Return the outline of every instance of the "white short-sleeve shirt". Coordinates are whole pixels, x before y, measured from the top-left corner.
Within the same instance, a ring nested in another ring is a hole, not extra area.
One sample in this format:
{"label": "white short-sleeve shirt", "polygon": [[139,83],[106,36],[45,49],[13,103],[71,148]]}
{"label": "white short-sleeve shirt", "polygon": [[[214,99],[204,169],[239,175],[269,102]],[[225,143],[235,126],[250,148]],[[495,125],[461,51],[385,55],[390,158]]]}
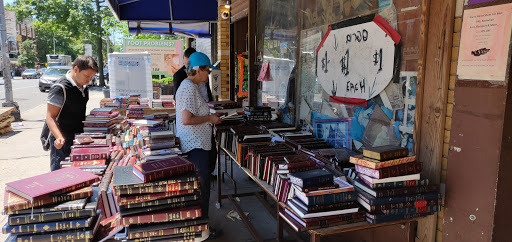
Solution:
{"label": "white short-sleeve shirt", "polygon": [[182,120],[182,111],[187,110],[195,116],[205,116],[210,114],[210,109],[200,93],[198,86],[186,78],[181,84],[176,93],[177,100],[176,101],[176,126],[177,132],[176,136],[180,138],[182,152],[186,153],[196,148],[207,150],[211,150],[211,140],[212,128],[209,123],[205,123],[197,125],[183,125]]}

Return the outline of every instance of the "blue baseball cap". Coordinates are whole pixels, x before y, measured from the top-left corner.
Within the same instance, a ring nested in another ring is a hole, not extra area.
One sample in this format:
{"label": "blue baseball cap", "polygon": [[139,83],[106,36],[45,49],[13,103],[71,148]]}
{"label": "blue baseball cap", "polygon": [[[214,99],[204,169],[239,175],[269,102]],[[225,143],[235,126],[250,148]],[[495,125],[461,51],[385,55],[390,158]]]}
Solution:
{"label": "blue baseball cap", "polygon": [[218,68],[212,65],[210,60],[208,56],[201,52],[194,52],[189,56],[189,60],[190,64],[189,68],[191,67],[208,66],[213,69],[218,69]]}

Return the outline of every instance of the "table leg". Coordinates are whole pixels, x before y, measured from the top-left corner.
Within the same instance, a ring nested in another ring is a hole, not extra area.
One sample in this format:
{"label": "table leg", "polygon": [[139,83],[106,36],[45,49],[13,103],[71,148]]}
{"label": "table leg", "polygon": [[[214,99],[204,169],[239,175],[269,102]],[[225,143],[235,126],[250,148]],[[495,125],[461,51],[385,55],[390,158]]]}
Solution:
{"label": "table leg", "polygon": [[279,214],[279,210],[280,208],[278,204],[277,209],[277,214],[276,218],[277,222],[277,240],[278,242],[283,241],[283,228],[284,224],[283,223],[283,218],[282,220]]}
{"label": "table leg", "polygon": [[218,142],[217,149],[218,150],[217,155],[217,192],[218,198],[216,206],[219,208],[221,207],[221,154],[222,150],[220,148],[220,142]]}
{"label": "table leg", "polygon": [[320,242],[321,240],[321,234],[313,233],[311,235],[311,242]]}

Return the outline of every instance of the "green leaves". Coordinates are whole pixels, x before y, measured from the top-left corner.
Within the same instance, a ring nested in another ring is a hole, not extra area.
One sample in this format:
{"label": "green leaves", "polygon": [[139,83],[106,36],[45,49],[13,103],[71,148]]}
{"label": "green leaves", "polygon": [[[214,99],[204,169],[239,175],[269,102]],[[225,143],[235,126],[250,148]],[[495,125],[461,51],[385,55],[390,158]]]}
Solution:
{"label": "green leaves", "polygon": [[30,67],[30,68],[34,67],[38,59],[36,55],[34,42],[32,40],[28,39],[21,43],[20,50],[21,55],[18,58],[18,63],[23,66]]}

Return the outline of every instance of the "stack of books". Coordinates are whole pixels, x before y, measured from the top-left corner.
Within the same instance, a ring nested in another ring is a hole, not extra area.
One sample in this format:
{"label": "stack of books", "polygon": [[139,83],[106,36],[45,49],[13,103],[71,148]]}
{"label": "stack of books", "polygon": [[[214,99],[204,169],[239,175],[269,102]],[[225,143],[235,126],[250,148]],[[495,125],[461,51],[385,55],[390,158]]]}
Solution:
{"label": "stack of books", "polygon": [[134,119],[142,119],[144,116],[144,107],[141,106],[137,104],[132,104],[128,107],[127,114],[127,118]]}
{"label": "stack of books", "polygon": [[62,241],[66,240],[83,241],[92,241],[100,219],[97,200],[98,190],[90,186],[99,180],[97,176],[74,167],[70,167],[6,184],[4,207],[3,213],[8,215],[7,222],[2,228],[2,232],[10,235],[7,241]]}
{"label": "stack of books", "polygon": [[84,132],[88,132],[113,133],[117,129],[117,125],[124,119],[119,114],[115,107],[104,107],[102,108],[96,108],[91,110],[90,114],[85,117],[87,118],[83,121],[84,127]]}
{"label": "stack of books", "polygon": [[317,169],[308,171],[289,174],[292,189],[285,208],[281,215],[293,227],[298,231],[310,229],[364,221],[364,212],[359,212],[359,205],[356,200],[357,196],[353,186],[346,182],[343,176],[334,178],[333,174],[323,169]]}
{"label": "stack of books", "polygon": [[364,149],[362,155],[350,157],[350,162],[355,164],[355,169],[358,175],[353,184],[358,192],[358,201],[367,211],[366,218],[369,223],[381,223],[414,218],[433,214],[439,210],[441,195],[439,191],[439,185],[429,184],[428,179],[421,179],[420,174],[422,170],[423,166],[421,162],[417,161],[415,156],[409,156],[409,149],[397,146],[382,146]]}
{"label": "stack of books", "polygon": [[178,145],[177,139],[174,134],[170,131],[151,131],[148,135],[143,137],[144,143],[141,154],[141,160],[149,161],[163,159],[177,156],[182,153]]}
{"label": "stack of books", "polygon": [[115,103],[120,103],[120,108],[128,108],[129,104],[128,106],[128,98],[130,97],[126,96],[117,96],[113,98]]}
{"label": "stack of books", "polygon": [[245,108],[244,106],[244,111],[247,116],[248,121],[249,120],[256,121],[270,121],[272,117],[272,112],[271,114],[272,109],[271,107],[263,106],[246,106]]}
{"label": "stack of books", "polygon": [[152,107],[155,108],[163,108],[162,100],[160,99],[153,99],[152,102]]}
{"label": "stack of books", "polygon": [[[75,140],[73,140],[73,145],[71,148],[73,156],[71,155],[61,162],[61,168],[70,167],[76,167],[82,170],[101,176],[103,175],[109,164],[110,159],[106,159],[110,156],[110,147],[112,144],[112,135],[108,134],[80,134],[75,136]],[[90,157],[104,157],[106,158],[96,159]],[[74,161],[70,161],[72,157]],[[102,149],[95,149],[97,148],[104,148]],[[90,148],[96,148],[91,150]],[[92,152],[98,152],[96,153],[90,153]]]}
{"label": "stack of books", "polygon": [[180,156],[166,159],[141,163],[125,167],[114,167],[113,189],[118,207],[118,219],[112,226],[121,226],[126,228],[124,233],[118,234],[115,238],[129,239],[137,239],[146,241],[161,240],[169,241],[177,239],[192,239],[204,237],[208,230],[208,220],[203,218],[200,206],[200,183],[194,164]]}
{"label": "stack of books", "polygon": [[140,94],[130,94],[128,98],[128,104],[129,106],[134,105],[139,105],[140,103]]}
{"label": "stack of books", "polygon": [[173,95],[161,95],[160,99],[162,102],[162,106],[165,108],[170,108],[175,107],[175,101],[173,97]]}
{"label": "stack of books", "polygon": [[139,99],[140,105],[141,106],[147,108],[151,108],[150,103],[150,99],[148,98],[141,98]]}
{"label": "stack of books", "polygon": [[218,109],[232,109],[239,108],[241,107],[240,103],[235,101],[226,100],[224,101],[212,101],[207,103],[209,107],[217,110]]}

